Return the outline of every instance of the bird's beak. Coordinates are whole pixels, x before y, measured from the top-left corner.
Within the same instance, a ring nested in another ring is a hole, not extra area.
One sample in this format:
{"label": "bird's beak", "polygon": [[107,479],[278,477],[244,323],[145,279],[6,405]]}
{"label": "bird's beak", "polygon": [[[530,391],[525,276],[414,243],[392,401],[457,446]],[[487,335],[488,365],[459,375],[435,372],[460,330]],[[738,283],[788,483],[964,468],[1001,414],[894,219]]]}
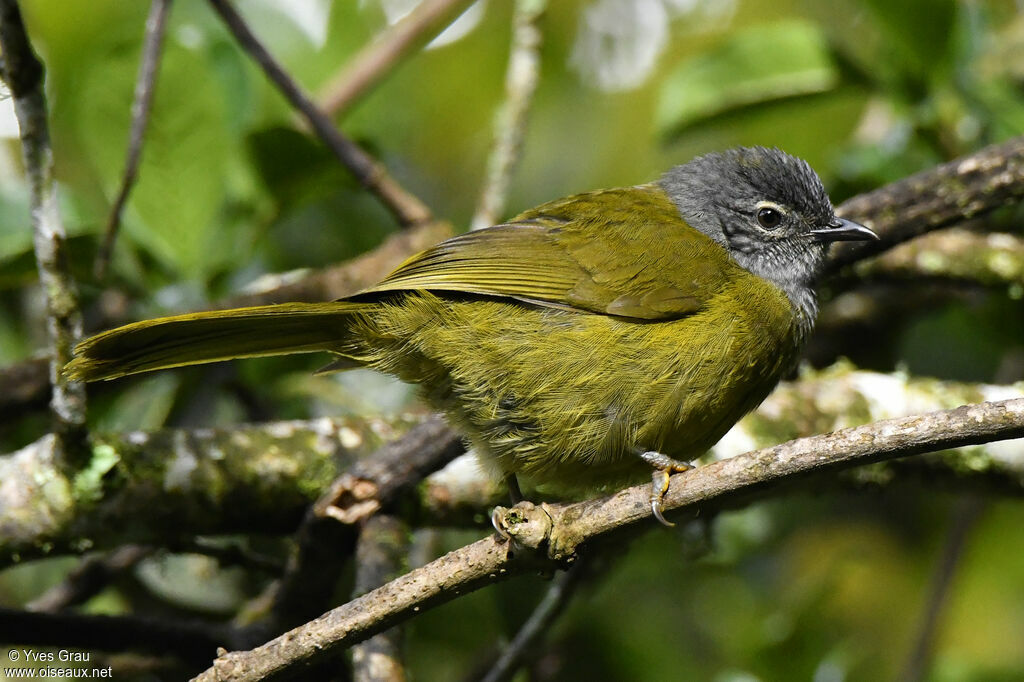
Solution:
{"label": "bird's beak", "polygon": [[827,243],[838,241],[850,241],[879,240],[878,235],[870,229],[858,223],[841,218],[835,218],[830,224],[828,228],[809,231],[817,241]]}

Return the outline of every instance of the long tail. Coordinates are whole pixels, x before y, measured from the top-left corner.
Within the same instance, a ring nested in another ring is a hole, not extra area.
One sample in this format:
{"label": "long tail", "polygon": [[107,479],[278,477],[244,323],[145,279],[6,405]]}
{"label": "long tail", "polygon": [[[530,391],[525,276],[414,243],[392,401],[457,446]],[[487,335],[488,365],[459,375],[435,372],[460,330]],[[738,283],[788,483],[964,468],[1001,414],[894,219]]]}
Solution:
{"label": "long tail", "polygon": [[72,379],[94,381],[160,369],[240,358],[330,350],[336,348],[347,335],[353,313],[366,310],[372,304],[345,302],[312,303],[292,303],[186,314],[137,322],[98,334],[81,342],[75,349],[75,357],[63,370]]}

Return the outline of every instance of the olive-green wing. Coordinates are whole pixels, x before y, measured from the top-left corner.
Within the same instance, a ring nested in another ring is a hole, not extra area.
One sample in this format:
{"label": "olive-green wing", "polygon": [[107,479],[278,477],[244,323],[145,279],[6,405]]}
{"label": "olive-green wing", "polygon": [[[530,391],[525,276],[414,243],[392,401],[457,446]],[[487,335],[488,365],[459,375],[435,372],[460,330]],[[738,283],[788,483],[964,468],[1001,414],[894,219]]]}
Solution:
{"label": "olive-green wing", "polygon": [[674,319],[694,313],[721,287],[731,262],[723,249],[681,220],[674,205],[657,186],[651,185],[581,194],[540,206],[504,224],[451,238],[409,259],[378,284],[355,295],[356,300],[377,293],[410,290],[451,291],[513,298],[530,302],[645,320]]}

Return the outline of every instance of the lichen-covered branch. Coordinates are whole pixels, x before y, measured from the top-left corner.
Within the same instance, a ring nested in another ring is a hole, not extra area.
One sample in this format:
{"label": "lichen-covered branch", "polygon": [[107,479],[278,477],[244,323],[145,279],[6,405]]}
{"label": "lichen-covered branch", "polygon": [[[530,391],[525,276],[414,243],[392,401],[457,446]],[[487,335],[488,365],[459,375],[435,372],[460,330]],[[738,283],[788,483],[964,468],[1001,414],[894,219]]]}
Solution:
{"label": "lichen-covered branch", "polygon": [[[257,680],[283,676],[300,666],[323,660],[424,610],[446,602],[458,596],[539,566],[562,567],[600,541],[612,541],[619,533],[636,530],[650,524],[649,485],[639,485],[607,497],[571,504],[535,506],[525,502],[511,509],[496,509],[496,517],[511,541],[492,535],[452,552],[255,649],[222,655],[196,681]],[[727,459],[673,477],[664,501],[666,510],[718,507],[806,476],[924,452],[1024,436],[1024,397],[883,421],[790,442]]]}
{"label": "lichen-covered branch", "polygon": [[479,229],[496,224],[505,210],[506,198],[512,175],[519,159],[529,111],[539,78],[540,66],[540,49],[542,37],[538,22],[546,7],[546,0],[516,0],[510,53],[505,82],[505,99],[495,119],[495,140],[488,162],[487,171],[476,211],[471,222],[471,229]]}
{"label": "lichen-covered branch", "polygon": [[829,265],[831,271],[864,259],[918,235],[952,225],[1024,199],[1024,137],[1017,137],[1003,143],[992,145],[970,155],[938,166],[845,201],[837,209],[837,215],[866,224],[878,233],[880,241],[843,244],[834,249]]}
{"label": "lichen-covered branch", "polygon": [[419,4],[406,16],[384,31],[352,58],[325,86],[319,99],[321,108],[329,115],[336,117],[344,115],[355,103],[369,92],[402,62],[440,32],[463,12],[475,0],[426,0]]}
{"label": "lichen-covered branch", "polygon": [[382,165],[354,142],[342,134],[297,83],[270,54],[249,28],[228,0],[209,0],[210,4],[219,15],[240,45],[254,60],[288,100],[303,116],[316,134],[328,148],[365,188],[375,195],[404,227],[431,221],[431,212],[423,202],[400,186]]}
{"label": "lichen-covered branch", "polygon": [[74,467],[81,454],[85,431],[85,389],[81,383],[71,381],[60,374],[60,370],[71,358],[74,345],[82,335],[82,324],[76,285],[71,274],[66,252],[66,234],[59,211],[48,123],[48,111],[44,87],[44,68],[35,53],[24,26],[17,0],[0,0],[0,51],[3,55],[2,74],[11,92],[20,129],[25,170],[29,188],[34,247],[41,286],[47,303],[47,319],[50,348],[49,379],[52,386],[50,405],[54,420],[55,445],[59,447],[57,463]]}
{"label": "lichen-covered branch", "polygon": [[17,452],[0,458],[0,565],[53,553],[80,552],[95,548],[108,548],[132,542],[165,545],[180,536],[242,532],[291,532],[306,509],[340,472],[381,443],[378,433],[404,429],[408,422],[393,424],[368,420],[326,418],[303,422],[281,422],[228,429],[170,429],[149,433],[140,432],[92,437],[89,460],[78,471],[68,472],[57,465],[53,437],[49,435]]}

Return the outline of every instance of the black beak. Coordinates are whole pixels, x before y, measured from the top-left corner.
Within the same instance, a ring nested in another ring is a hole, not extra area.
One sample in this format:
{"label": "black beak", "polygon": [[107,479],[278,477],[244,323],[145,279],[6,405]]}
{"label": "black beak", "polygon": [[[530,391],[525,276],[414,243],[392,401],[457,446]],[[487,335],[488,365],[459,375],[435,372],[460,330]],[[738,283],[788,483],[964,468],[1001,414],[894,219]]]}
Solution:
{"label": "black beak", "polygon": [[817,241],[827,243],[838,241],[852,241],[879,240],[878,235],[867,227],[852,221],[840,218],[835,218],[826,229],[813,230],[809,233],[814,236]]}

